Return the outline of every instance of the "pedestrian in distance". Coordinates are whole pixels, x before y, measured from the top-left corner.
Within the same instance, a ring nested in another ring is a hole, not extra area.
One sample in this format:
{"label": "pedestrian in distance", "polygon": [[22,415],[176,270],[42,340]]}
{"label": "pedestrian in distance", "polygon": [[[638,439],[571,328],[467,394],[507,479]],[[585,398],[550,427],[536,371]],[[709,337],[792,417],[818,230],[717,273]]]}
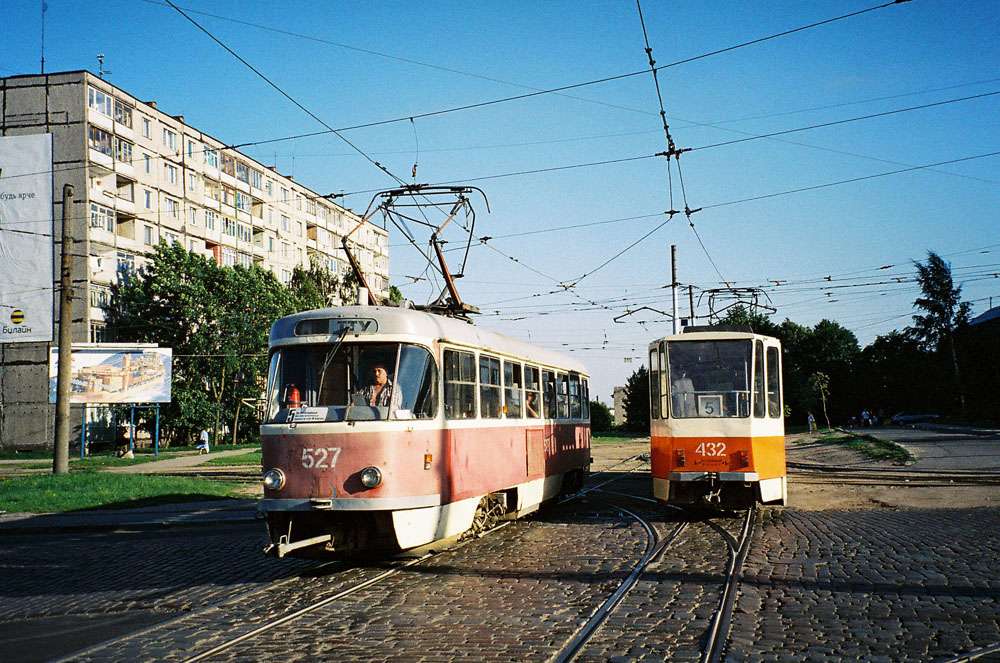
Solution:
{"label": "pedestrian in distance", "polygon": [[815,432],[817,428],[815,418],[812,412],[808,412],[807,420],[810,433]]}
{"label": "pedestrian in distance", "polygon": [[203,453],[207,455],[210,451],[209,444],[209,434],[206,428],[201,430],[200,437],[200,442],[198,446],[199,455]]}

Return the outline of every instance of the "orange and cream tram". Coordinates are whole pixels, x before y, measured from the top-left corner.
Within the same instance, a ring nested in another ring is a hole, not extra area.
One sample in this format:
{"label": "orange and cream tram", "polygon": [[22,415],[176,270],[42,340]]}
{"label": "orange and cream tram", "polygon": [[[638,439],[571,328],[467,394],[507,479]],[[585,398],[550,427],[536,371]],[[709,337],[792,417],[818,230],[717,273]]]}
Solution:
{"label": "orange and cream tram", "polygon": [[747,507],[754,501],[785,505],[787,494],[782,397],[781,348],[778,339],[749,332],[723,331],[710,327],[695,327],[650,343],[651,459],[655,498],[673,504],[705,504],[726,507]]}
{"label": "orange and cream tram", "polygon": [[513,518],[536,510],[542,502],[581,486],[590,462],[589,398],[588,377],[583,366],[554,352],[480,328],[462,320],[413,309],[373,306],[349,306],[305,312],[279,319],[271,330],[266,422],[262,426],[264,496],[259,507],[267,522],[270,554],[299,556],[336,555],[370,550],[401,551],[456,537],[469,530],[477,511],[487,505],[500,517]]}

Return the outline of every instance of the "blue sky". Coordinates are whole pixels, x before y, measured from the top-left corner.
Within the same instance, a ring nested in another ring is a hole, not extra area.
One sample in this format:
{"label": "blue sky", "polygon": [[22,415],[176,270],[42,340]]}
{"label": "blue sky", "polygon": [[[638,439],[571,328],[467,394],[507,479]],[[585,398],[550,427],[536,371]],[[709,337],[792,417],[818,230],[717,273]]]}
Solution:
{"label": "blue sky", "polygon": [[[671,134],[680,149],[684,189],[695,231],[681,214],[607,266],[590,272],[664,222],[670,202],[666,160],[650,156],[667,149],[635,2],[377,3],[249,3],[182,0],[191,17],[332,128],[401,119],[342,135],[408,183],[416,161],[418,182],[475,184],[489,196],[491,213],[477,200],[476,235],[494,238],[473,248],[460,292],[484,312],[478,324],[574,354],[592,370],[594,391],[603,400],[639,366],[649,340],[670,333],[670,321],[649,309],[613,320],[642,306],[669,312],[669,245],[678,245],[678,280],[700,293],[728,282],[740,287],[764,287],[781,320],[810,325],[828,317],[855,331],[862,344],[909,323],[915,296],[912,262],[935,250],[949,261],[975,314],[1000,303],[999,158],[972,158],[1000,151],[1000,42],[1000,3],[913,0],[661,70],[658,76]],[[78,2],[49,0],[45,23],[46,72],[96,68],[103,52],[110,82],[230,144],[293,136],[324,128],[165,3],[142,0]],[[642,2],[642,12],[654,57],[659,67],[871,7],[877,2],[680,2]],[[248,154],[320,192],[346,192],[345,205],[363,212],[375,190],[391,187],[392,180],[333,134],[246,147]],[[4,2],[0,76],[40,72],[41,1]],[[392,228],[391,281],[420,304],[441,286],[406,278],[424,274],[423,258]],[[643,75],[456,112],[406,118],[646,70]],[[841,124],[715,147],[719,143],[833,122]],[[677,171],[673,170],[674,208],[684,206]],[[946,165],[876,177],[883,173],[956,160]],[[706,295],[696,312],[708,314]],[[686,293],[679,310],[688,314]]]}

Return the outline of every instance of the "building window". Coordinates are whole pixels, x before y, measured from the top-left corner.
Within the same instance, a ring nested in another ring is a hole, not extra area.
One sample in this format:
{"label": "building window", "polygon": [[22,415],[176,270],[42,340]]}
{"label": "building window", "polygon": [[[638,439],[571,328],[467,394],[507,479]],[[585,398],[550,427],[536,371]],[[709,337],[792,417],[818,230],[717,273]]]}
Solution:
{"label": "building window", "polygon": [[216,201],[221,201],[221,191],[219,183],[208,179],[204,180],[205,193],[206,197]]}
{"label": "building window", "polygon": [[250,184],[252,188],[261,189],[262,187],[263,173],[260,171],[251,168],[250,173]]}
{"label": "building window", "polygon": [[177,169],[175,166],[168,164],[164,164],[164,171],[166,179],[170,184],[176,184],[177,176]]}
{"label": "building window", "polygon": [[269,236],[268,241],[268,252],[273,254],[274,250],[274,238]]}
{"label": "building window", "polygon": [[222,219],[222,234],[229,236],[236,237],[237,233],[237,224],[235,220],[229,218],[224,216]]}
{"label": "building window", "polygon": [[291,280],[291,272],[285,269],[281,269],[281,283],[287,286]]}
{"label": "building window", "polygon": [[114,138],[115,147],[115,158],[121,162],[131,164],[133,152],[133,144],[130,142],[117,137]]}
{"label": "building window", "polygon": [[248,269],[253,265],[252,255],[240,252],[238,255],[238,264]]}
{"label": "building window", "polygon": [[178,138],[176,133],[164,127],[163,132],[163,143],[168,149],[172,150],[177,151],[177,138]]}
{"label": "building window", "polygon": [[144,205],[146,209],[152,209],[152,194],[150,190],[144,190]]}
{"label": "building window", "polygon": [[236,161],[234,157],[228,155],[223,153],[221,156],[221,171],[229,175],[235,177],[235,165]]}
{"label": "building window", "polygon": [[188,222],[192,225],[197,225],[197,209],[194,207],[190,207],[188,213]]}
{"label": "building window", "polygon": [[296,224],[297,230],[297,234],[300,236],[304,236],[303,224],[301,221],[297,221]]}
{"label": "building window", "polygon": [[115,220],[116,216],[114,210],[95,203],[90,203],[90,227],[105,229],[111,232],[115,232]]}
{"label": "building window", "polygon": [[217,150],[208,148],[206,147],[204,151],[204,160],[206,165],[214,168],[218,168],[219,164],[219,155]]}
{"label": "building window", "polygon": [[112,136],[107,132],[95,126],[88,126],[89,147],[108,156],[113,156],[112,143]]}
{"label": "building window", "polygon": [[114,103],[114,121],[127,127],[132,128],[132,118],[133,110],[131,106],[115,98]]}
{"label": "building window", "polygon": [[222,247],[221,252],[221,265],[231,267],[235,266],[237,263],[237,253],[235,249],[228,247]]}
{"label": "building window", "polygon": [[193,173],[189,173],[188,183],[188,187],[190,191],[196,191],[196,187],[198,179],[197,174]]}
{"label": "building window", "polygon": [[194,141],[188,140],[187,144],[188,146],[188,156],[189,158],[193,158],[195,153],[195,145]]}
{"label": "building window", "polygon": [[149,118],[142,117],[142,136],[146,138],[151,138],[151,123]]}
{"label": "building window", "polygon": [[135,273],[135,255],[127,252],[119,251],[117,254],[117,271],[119,275],[127,279],[127,278]]}
{"label": "building window", "polygon": [[147,154],[143,154],[144,162],[144,170],[148,175],[151,171],[151,157]]}
{"label": "building window", "polygon": [[302,197],[301,195],[297,193],[295,197],[296,199],[296,209],[300,211],[302,210]]}
{"label": "building window", "polygon": [[235,175],[238,180],[249,184],[249,176],[250,170],[248,164],[238,160],[235,163]]}
{"label": "building window", "polygon": [[239,191],[235,192],[237,210],[250,212],[252,207],[252,200],[249,195]]}
{"label": "building window", "polygon": [[281,217],[281,229],[285,231],[289,230],[289,219],[287,216],[283,215]]}
{"label": "building window", "polygon": [[216,226],[216,221],[220,215],[212,210],[205,210],[205,225],[206,229],[210,230],[214,230]]}
{"label": "building window", "polygon": [[175,234],[167,232],[165,235],[166,242],[171,246],[179,242],[179,237]]}
{"label": "building window", "polygon": [[237,229],[238,233],[238,239],[242,242],[250,243],[252,238],[252,231],[250,227],[243,224],[239,224]]}
{"label": "building window", "polygon": [[167,197],[164,198],[167,213],[170,217],[175,218],[180,218],[180,206],[179,202]]}
{"label": "building window", "polygon": [[289,258],[289,253],[290,245],[286,242],[282,242],[281,249],[282,249],[281,253],[281,257],[285,259]]}
{"label": "building window", "polygon": [[144,244],[151,246],[153,245],[153,228],[145,224],[143,227],[144,232],[143,236],[144,240]]}
{"label": "building window", "polygon": [[112,118],[112,97],[103,92],[92,87],[88,88],[88,104],[89,108],[107,117]]}
{"label": "building window", "polygon": [[315,201],[311,199],[306,199],[306,213],[316,216],[316,205]]}
{"label": "building window", "polygon": [[97,323],[91,323],[90,328],[90,343],[104,343],[108,341],[108,337],[106,325]]}
{"label": "building window", "polygon": [[221,202],[226,205],[233,207],[236,203],[236,192],[234,188],[222,184],[221,190],[222,194]]}
{"label": "building window", "polygon": [[284,202],[288,202],[289,200],[289,190],[285,188],[281,188],[281,201]]}

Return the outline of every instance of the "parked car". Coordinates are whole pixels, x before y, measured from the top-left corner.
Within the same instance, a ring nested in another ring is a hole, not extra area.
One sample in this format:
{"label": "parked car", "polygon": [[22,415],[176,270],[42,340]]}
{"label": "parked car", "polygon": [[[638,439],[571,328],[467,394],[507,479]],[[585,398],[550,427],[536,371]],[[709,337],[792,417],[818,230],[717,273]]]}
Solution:
{"label": "parked car", "polygon": [[921,413],[901,411],[891,417],[892,423],[899,425],[927,422],[933,421],[938,419],[940,415],[925,413]]}

